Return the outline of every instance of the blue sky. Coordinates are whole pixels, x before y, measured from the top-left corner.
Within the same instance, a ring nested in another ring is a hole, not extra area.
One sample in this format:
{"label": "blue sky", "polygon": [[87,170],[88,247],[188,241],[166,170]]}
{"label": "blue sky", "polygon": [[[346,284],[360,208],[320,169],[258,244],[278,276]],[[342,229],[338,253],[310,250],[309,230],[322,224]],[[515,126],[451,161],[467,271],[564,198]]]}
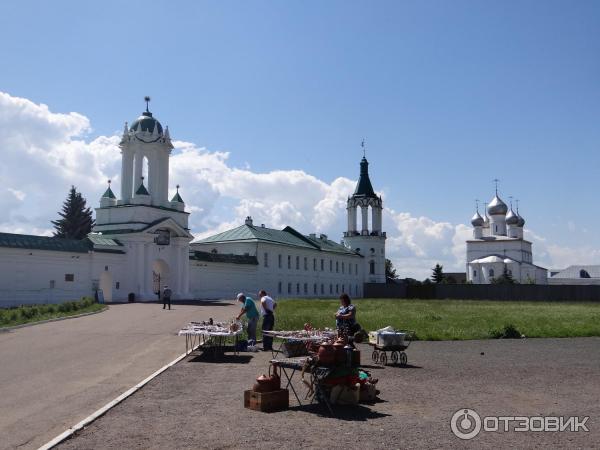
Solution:
{"label": "blue sky", "polygon": [[600,216],[595,206],[600,175],[600,3],[589,1],[388,1],[353,1],[93,2],[41,2],[19,1],[0,5],[0,56],[2,63],[0,91],[47,105],[54,112],[83,114],[92,124],[86,140],[120,132],[124,120],[132,121],[142,111],[144,94],[153,96],[151,108],[176,138],[213,151],[230,151],[228,165],[262,173],[278,170],[301,170],[329,184],[338,177],[357,178],[361,139],[366,139],[374,186],[384,192],[384,205],[394,211],[454,224],[468,224],[475,198],[486,201],[493,195],[493,178],[499,178],[502,197],[517,196],[529,228],[548,242],[573,249],[600,248],[600,235],[593,229]]}

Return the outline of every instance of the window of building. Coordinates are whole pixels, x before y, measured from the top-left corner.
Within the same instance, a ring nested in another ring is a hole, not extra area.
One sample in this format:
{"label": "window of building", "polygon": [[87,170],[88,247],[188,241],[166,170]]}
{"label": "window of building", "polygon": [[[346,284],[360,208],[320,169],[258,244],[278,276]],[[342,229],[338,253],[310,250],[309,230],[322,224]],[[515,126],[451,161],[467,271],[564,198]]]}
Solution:
{"label": "window of building", "polygon": [[292,292],[292,283],[288,283],[288,294],[291,294]]}
{"label": "window of building", "polygon": [[313,289],[313,293],[316,295],[318,292],[317,283],[314,283]]}
{"label": "window of building", "polygon": [[282,269],[282,256],[280,253],[278,256],[278,268]]}
{"label": "window of building", "polygon": [[300,294],[300,283],[297,283],[296,288],[296,293],[299,294]]}
{"label": "window of building", "polygon": [[490,268],[489,271],[489,277],[494,277],[494,270]]}
{"label": "window of building", "polygon": [[299,270],[300,268],[300,257],[298,256],[296,256],[296,270]]}
{"label": "window of building", "polygon": [[308,270],[308,258],[306,257],[304,257],[304,269],[305,271]]}
{"label": "window of building", "polygon": [[342,267],[341,265],[342,269],[342,274],[345,273],[345,264],[346,263],[342,262]]}
{"label": "window of building", "polygon": [[280,282],[282,281],[278,282],[278,294],[281,294],[282,292],[282,282]]}
{"label": "window of building", "polygon": [[358,296],[359,294],[358,285],[356,285],[355,288],[355,295]]}
{"label": "window of building", "polygon": [[49,285],[50,289],[56,288],[55,287],[55,280],[50,280]]}
{"label": "window of building", "polygon": [[473,272],[473,277],[477,277],[477,270],[474,269]]}
{"label": "window of building", "polygon": [[340,285],[336,284],[336,294],[340,293],[339,292],[339,286]]}
{"label": "window of building", "polygon": [[287,259],[287,263],[288,269],[291,269],[291,255],[288,255]]}
{"label": "window of building", "polygon": [[321,271],[322,271],[326,270],[324,268],[324,259],[321,259]]}
{"label": "window of building", "polygon": [[330,294],[333,294],[333,286],[331,283],[329,287]]}
{"label": "window of building", "polygon": [[304,283],[303,290],[303,291],[305,295],[308,294],[308,283]]}
{"label": "window of building", "polygon": [[330,272],[333,272],[333,260],[330,260]]}
{"label": "window of building", "polygon": [[370,261],[369,264],[369,272],[371,275],[375,274],[375,263],[374,261]]}
{"label": "window of building", "polygon": [[315,257],[313,260],[313,271],[317,271],[317,260]]}
{"label": "window of building", "polygon": [[343,283],[342,288],[342,293],[346,292],[345,291],[345,286]]}
{"label": "window of building", "polygon": [[74,280],[74,274],[65,274],[65,282],[73,282]]}
{"label": "window of building", "polygon": [[115,285],[115,289],[118,290],[120,289],[120,283],[118,280]]}
{"label": "window of building", "polygon": [[336,261],[336,273],[339,273],[339,263],[340,262]]}
{"label": "window of building", "polygon": [[320,289],[321,294],[324,294],[324,284],[321,284]]}
{"label": "window of building", "polygon": [[355,264],[355,274],[358,275],[358,264]]}
{"label": "window of building", "polygon": [[268,254],[266,251],[264,254],[264,267],[268,267]]}

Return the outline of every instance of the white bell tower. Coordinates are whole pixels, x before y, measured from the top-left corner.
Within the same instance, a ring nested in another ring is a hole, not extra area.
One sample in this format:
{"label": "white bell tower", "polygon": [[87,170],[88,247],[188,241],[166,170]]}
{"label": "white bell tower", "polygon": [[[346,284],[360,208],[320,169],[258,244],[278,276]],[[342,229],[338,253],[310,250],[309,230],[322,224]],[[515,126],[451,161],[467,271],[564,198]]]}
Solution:
{"label": "white bell tower", "polygon": [[188,223],[189,213],[185,211],[185,204],[179,192],[179,184],[172,200],[168,200],[169,178],[169,158],[173,147],[168,128],[164,128],[149,110],[150,97],[146,97],[146,110],[128,127],[126,122],[120,145],[122,157],[120,200],[116,198],[110,186],[103,195],[96,211],[96,223],[92,232],[118,241],[122,246],[119,251],[127,254],[127,267],[130,272],[123,284],[123,289],[135,294],[136,298],[144,300],[156,299],[156,293],[168,284],[175,298],[186,298],[189,294],[189,242],[194,238],[189,232]]}
{"label": "white bell tower", "polygon": [[[385,268],[385,247],[386,233],[382,231],[382,198],[375,194],[369,177],[368,168],[369,163],[364,155],[360,163],[360,176],[354,194],[347,201],[348,226],[343,239],[346,245],[363,255],[365,259],[364,270],[364,283],[386,283]],[[357,217],[360,208],[360,230],[357,225]],[[369,223],[369,211],[371,219]]]}

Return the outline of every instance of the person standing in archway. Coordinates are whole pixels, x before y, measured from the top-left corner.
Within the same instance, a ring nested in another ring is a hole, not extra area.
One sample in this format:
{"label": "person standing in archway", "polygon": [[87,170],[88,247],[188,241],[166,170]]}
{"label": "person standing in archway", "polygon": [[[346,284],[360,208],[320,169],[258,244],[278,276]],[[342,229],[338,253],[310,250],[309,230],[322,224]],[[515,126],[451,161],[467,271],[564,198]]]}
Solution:
{"label": "person standing in archway", "polygon": [[[269,296],[267,294],[265,290],[260,290],[259,293],[261,314],[263,318],[262,327],[262,331],[269,331],[273,330],[275,321],[274,315],[274,311],[276,307],[276,302]],[[263,351],[272,351],[273,347],[273,337],[263,334],[262,338],[263,342]]]}
{"label": "person standing in archway", "polygon": [[171,310],[171,298],[172,292],[170,288],[166,285],[165,285],[162,293],[163,301],[163,309],[165,309],[168,302],[168,309]]}

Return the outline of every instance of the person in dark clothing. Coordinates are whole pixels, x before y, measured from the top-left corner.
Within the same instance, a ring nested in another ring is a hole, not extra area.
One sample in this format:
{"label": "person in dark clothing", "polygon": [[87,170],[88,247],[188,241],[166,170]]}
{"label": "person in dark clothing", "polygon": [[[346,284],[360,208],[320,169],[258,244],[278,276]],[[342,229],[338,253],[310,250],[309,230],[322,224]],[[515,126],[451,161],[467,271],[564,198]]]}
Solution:
{"label": "person in dark clothing", "polygon": [[[273,330],[275,321],[274,312],[277,303],[269,296],[267,294],[265,290],[261,290],[258,295],[260,299],[260,312],[263,318],[262,327],[263,332]],[[262,338],[263,342],[263,351],[273,351],[273,337],[263,334]]]}
{"label": "person in dark clothing", "polygon": [[170,288],[166,285],[165,285],[162,293],[163,303],[163,309],[165,309],[167,304],[168,304],[168,309],[171,310],[171,298],[172,292]]}

